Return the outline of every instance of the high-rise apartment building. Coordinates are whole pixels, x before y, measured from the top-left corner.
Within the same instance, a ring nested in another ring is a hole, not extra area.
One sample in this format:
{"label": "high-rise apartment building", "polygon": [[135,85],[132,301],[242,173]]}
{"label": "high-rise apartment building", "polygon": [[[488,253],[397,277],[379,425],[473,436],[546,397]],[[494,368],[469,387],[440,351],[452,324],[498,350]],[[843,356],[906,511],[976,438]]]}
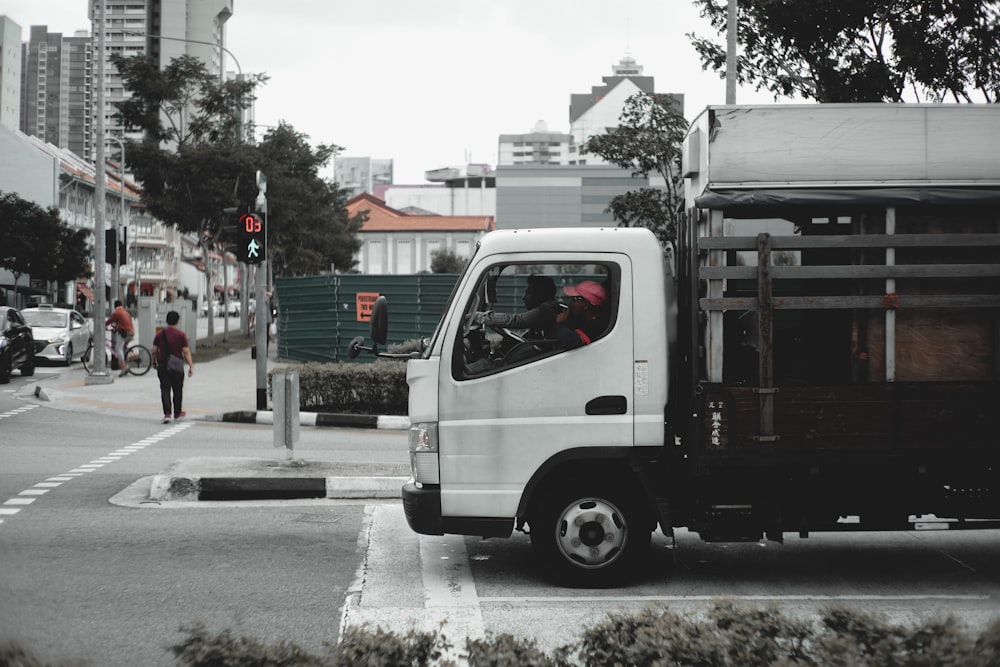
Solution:
{"label": "high-rise apartment building", "polygon": [[21,36],[21,26],[7,16],[0,15],[0,125],[13,129],[18,129],[20,122],[21,72],[22,67]]}
{"label": "high-rise apartment building", "polygon": [[[123,136],[123,129],[115,118],[117,104],[128,97],[121,76],[107,58],[115,54],[128,58],[141,54],[148,54],[163,68],[174,58],[187,55],[202,61],[210,73],[220,75],[226,65],[224,46],[224,25],[232,15],[233,0],[106,0],[104,16],[105,84],[105,132],[111,136]],[[98,25],[100,7],[98,1],[90,0],[90,10],[95,30]]]}
{"label": "high-rise apartment building", "polygon": [[88,33],[81,31],[72,36],[49,32],[46,25],[30,27],[28,40],[22,45],[20,81],[20,130],[26,134],[37,137],[60,148],[67,149],[87,160],[92,160],[91,53],[91,41]]}

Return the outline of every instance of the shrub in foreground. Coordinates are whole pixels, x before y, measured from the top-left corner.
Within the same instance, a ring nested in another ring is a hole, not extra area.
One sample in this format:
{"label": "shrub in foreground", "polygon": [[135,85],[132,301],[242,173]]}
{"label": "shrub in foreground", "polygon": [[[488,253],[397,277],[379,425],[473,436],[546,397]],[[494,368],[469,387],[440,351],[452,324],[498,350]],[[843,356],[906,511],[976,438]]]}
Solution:
{"label": "shrub in foreground", "polygon": [[[228,630],[214,635],[200,625],[180,629],[187,637],[172,649],[180,667],[328,667],[379,665],[452,667],[460,660],[471,667],[602,667],[616,665],[687,665],[705,667],[929,666],[1000,667],[1000,618],[976,638],[951,617],[912,626],[893,625],[874,615],[836,607],[824,610],[818,622],[791,618],[773,606],[762,608],[720,600],[701,617],[664,608],[649,608],[637,613],[612,613],[594,627],[585,629],[577,642],[546,652],[533,640],[500,634],[462,641],[464,650],[455,648],[441,631],[398,633],[365,627],[348,629],[337,644],[327,646],[323,655],[314,655],[289,642],[266,644],[251,638],[233,636]],[[46,665],[17,644],[0,644],[0,666],[41,667]]]}

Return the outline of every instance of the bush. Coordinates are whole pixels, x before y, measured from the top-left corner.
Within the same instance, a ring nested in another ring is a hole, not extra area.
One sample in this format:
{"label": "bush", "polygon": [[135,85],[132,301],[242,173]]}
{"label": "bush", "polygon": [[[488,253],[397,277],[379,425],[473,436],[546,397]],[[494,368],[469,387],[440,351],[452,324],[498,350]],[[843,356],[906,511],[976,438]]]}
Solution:
{"label": "bush", "polygon": [[[535,641],[504,634],[465,640],[465,654],[458,654],[440,631],[397,633],[366,627],[347,629],[339,643],[327,646],[324,655],[313,655],[288,642],[267,645],[251,638],[235,637],[228,631],[212,635],[200,624],[180,629],[188,636],[172,649],[182,667],[337,667],[353,665],[452,666],[462,659],[472,667],[547,667],[633,665],[697,665],[707,667],[753,667],[872,666],[893,665],[919,667],[945,665],[984,667],[1000,665],[1000,620],[996,620],[977,638],[972,637],[951,617],[912,627],[892,625],[870,614],[839,608],[825,609],[818,623],[789,618],[774,606],[761,608],[720,600],[707,613],[704,620],[665,608],[649,608],[636,614],[614,613],[592,628],[586,629],[578,642],[558,648],[550,655],[538,647]],[[11,665],[38,667],[46,665],[17,644],[0,644],[0,667]]]}
{"label": "bush", "polygon": [[[292,366],[284,370],[296,370],[299,375],[300,409],[304,411],[361,414],[407,415],[408,405],[408,389],[406,383],[406,365],[402,361],[382,359],[372,364],[354,364],[336,363],[330,364],[310,363]],[[269,374],[268,385],[272,381]]]}

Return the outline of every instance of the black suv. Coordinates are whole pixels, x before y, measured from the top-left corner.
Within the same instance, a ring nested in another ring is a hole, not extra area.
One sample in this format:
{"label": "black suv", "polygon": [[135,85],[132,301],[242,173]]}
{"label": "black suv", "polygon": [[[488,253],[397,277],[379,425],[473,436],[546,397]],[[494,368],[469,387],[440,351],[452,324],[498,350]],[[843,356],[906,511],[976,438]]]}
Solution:
{"label": "black suv", "polygon": [[0,305],[0,384],[9,383],[13,369],[19,369],[22,376],[33,376],[35,366],[33,336],[31,328],[27,325],[20,312],[14,308]]}

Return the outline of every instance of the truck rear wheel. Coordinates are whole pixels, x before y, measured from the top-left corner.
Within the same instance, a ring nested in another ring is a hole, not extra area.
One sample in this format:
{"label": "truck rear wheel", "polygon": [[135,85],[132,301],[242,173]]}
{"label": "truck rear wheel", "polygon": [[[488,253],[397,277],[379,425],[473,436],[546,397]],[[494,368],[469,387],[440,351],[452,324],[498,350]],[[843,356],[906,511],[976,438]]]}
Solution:
{"label": "truck rear wheel", "polygon": [[636,566],[648,552],[651,536],[634,495],[619,484],[594,477],[577,480],[557,488],[542,497],[529,524],[532,545],[545,570],[558,583],[569,586],[598,588],[618,585],[637,572]]}

